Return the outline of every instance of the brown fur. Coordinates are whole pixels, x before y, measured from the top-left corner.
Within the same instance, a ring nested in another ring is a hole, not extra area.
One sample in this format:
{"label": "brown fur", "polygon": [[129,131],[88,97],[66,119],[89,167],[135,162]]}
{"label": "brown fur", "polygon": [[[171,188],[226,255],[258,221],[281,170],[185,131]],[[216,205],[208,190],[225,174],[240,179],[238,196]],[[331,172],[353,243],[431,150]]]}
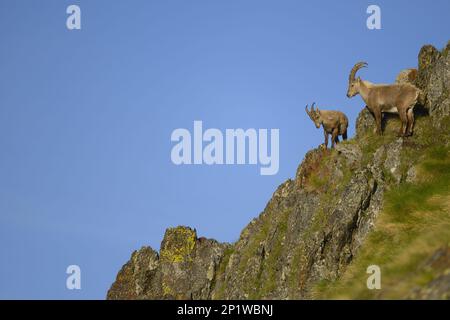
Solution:
{"label": "brown fur", "polygon": [[314,103],[313,103],[309,112],[307,105],[305,109],[307,113],[310,118],[315,124],[317,128],[323,127],[324,133],[325,142],[324,143],[325,147],[328,147],[328,138],[331,133],[331,142],[333,148],[339,141],[338,135],[342,135],[343,140],[347,140],[348,119],[345,114],[339,111],[325,110],[319,110],[319,108],[314,109]]}
{"label": "brown fur", "polygon": [[394,113],[399,114],[401,122],[401,127],[399,133],[400,136],[409,136],[413,134],[414,118],[414,114],[413,109],[417,102],[420,92],[418,88],[411,84],[407,83],[385,84],[374,84],[368,81],[361,80],[359,77],[355,79],[355,75],[357,70],[367,65],[361,62],[354,66],[350,74],[349,81],[349,85],[347,95],[350,98],[358,94],[362,97],[368,108],[373,114],[375,118],[377,131],[381,136],[382,132],[381,125],[383,113]]}

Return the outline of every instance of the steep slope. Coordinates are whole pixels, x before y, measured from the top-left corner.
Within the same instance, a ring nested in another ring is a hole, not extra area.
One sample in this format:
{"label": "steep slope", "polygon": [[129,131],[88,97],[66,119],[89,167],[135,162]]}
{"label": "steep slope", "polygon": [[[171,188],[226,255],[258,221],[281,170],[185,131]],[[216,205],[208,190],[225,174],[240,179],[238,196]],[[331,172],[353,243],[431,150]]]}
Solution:
{"label": "steep slope", "polygon": [[[450,107],[450,42],[441,53],[431,46],[424,46],[419,55],[419,67],[417,72],[405,72],[399,76],[398,81],[413,81],[423,90],[421,100],[423,108],[418,108],[415,135],[409,138],[397,138],[398,118],[389,116],[385,122],[385,134],[381,137],[375,135],[373,117],[364,109],[358,117],[356,138],[338,145],[335,150],[315,149],[307,153],[294,178],[280,185],[262,213],[243,230],[238,241],[232,244],[221,244],[214,240],[198,238],[195,231],[187,227],[167,229],[159,254],[147,246],[133,253],[129,262],[122,268],[107,295],[109,299],[269,299],[350,298],[420,298],[447,297],[450,291],[449,224],[449,187],[450,157],[449,153]],[[366,288],[366,267],[371,264],[379,264],[383,272],[383,289],[375,292]]]}

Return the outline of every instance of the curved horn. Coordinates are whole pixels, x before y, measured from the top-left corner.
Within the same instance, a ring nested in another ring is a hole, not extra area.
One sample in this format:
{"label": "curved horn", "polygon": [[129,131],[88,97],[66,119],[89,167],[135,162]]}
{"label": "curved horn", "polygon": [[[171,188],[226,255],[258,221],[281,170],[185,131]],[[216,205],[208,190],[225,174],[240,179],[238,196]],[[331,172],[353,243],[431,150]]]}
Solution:
{"label": "curved horn", "polygon": [[367,63],[362,61],[355,64],[353,68],[351,70],[349,77],[349,83],[353,82],[355,79],[356,72],[360,69],[369,65]]}
{"label": "curved horn", "polygon": [[316,110],[315,111],[314,107],[316,103],[314,102],[313,101],[311,108],[314,113]]}
{"label": "curved horn", "polygon": [[305,108],[306,113],[309,115],[310,115],[310,111],[308,111],[308,105],[306,105]]}

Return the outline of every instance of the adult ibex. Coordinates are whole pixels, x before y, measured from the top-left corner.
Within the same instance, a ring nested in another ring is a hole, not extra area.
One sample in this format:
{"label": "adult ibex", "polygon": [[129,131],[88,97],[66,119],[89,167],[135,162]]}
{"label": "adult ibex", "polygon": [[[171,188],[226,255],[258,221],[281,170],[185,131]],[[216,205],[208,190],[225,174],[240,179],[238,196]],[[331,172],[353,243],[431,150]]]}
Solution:
{"label": "adult ibex", "polygon": [[378,134],[382,135],[382,130],[381,126],[383,113],[395,113],[399,114],[401,122],[401,127],[399,132],[399,136],[409,136],[413,134],[414,118],[414,113],[413,109],[417,102],[419,96],[420,90],[413,85],[408,83],[386,84],[374,84],[368,81],[362,80],[359,78],[355,78],[356,73],[360,68],[368,66],[366,62],[358,62],[352,69],[349,76],[349,83],[347,95],[350,98],[358,94],[362,97],[368,108],[374,115],[376,123],[376,130]]}
{"label": "adult ibex", "polygon": [[319,110],[319,108],[314,109],[315,102],[313,103],[309,112],[307,104],[305,108],[306,112],[317,128],[320,128],[321,124],[324,130],[325,146],[326,148],[328,145],[328,138],[330,133],[332,135],[331,142],[333,148],[339,141],[338,135],[342,135],[343,140],[347,140],[347,136],[348,120],[345,114],[339,111],[323,110]]}

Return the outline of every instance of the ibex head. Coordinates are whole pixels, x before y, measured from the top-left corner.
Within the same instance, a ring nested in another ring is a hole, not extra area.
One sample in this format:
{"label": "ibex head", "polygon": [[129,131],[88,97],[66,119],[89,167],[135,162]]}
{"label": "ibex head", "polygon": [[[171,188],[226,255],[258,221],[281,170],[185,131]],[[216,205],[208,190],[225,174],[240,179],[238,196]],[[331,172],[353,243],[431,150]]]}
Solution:
{"label": "ibex head", "polygon": [[356,72],[360,69],[369,65],[365,62],[357,62],[359,63],[355,64],[350,73],[349,78],[349,82],[347,94],[347,97],[350,98],[354,96],[359,93],[359,89],[361,81],[360,77],[356,78],[355,79]]}
{"label": "ibex head", "polygon": [[314,123],[316,127],[316,128],[320,128],[321,123],[321,119],[320,112],[319,108],[314,109],[315,101],[311,106],[311,110],[308,110],[308,105],[306,105],[305,109],[307,114]]}

